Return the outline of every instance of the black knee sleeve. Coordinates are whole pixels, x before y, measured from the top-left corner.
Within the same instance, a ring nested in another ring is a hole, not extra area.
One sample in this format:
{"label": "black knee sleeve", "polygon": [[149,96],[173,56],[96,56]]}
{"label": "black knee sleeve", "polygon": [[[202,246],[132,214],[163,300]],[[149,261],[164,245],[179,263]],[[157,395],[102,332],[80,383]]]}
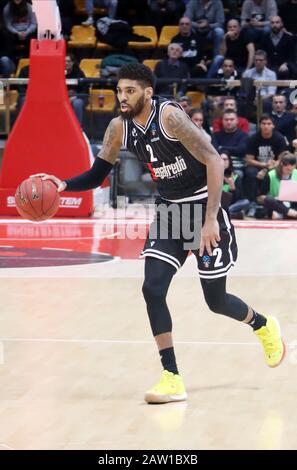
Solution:
{"label": "black knee sleeve", "polygon": [[145,278],[142,290],[144,298],[146,302],[148,314],[152,330],[154,336],[164,333],[172,331],[172,323],[171,318],[166,301],[167,292],[171,281],[176,270],[173,266],[161,260],[151,257],[147,257],[145,261]]}
{"label": "black knee sleeve", "polygon": [[212,312],[224,315],[233,318],[239,321],[243,321],[246,317],[248,312],[248,308],[247,304],[237,297],[233,295],[226,292],[226,276],[221,278],[213,279],[201,279],[201,283],[206,303]]}

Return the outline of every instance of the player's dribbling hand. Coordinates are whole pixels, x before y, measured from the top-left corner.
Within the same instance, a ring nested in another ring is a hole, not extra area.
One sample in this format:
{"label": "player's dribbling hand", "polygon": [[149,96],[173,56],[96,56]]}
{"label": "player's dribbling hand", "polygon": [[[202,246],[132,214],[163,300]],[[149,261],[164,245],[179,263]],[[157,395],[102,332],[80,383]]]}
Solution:
{"label": "player's dribbling hand", "polygon": [[201,232],[201,238],[199,250],[199,256],[203,256],[205,250],[205,248],[210,257],[211,255],[212,257],[212,248],[216,248],[218,246],[218,242],[220,241],[219,229],[219,225],[217,220],[210,219],[206,219]]}
{"label": "player's dribbling hand", "polygon": [[57,187],[58,192],[62,192],[66,187],[66,183],[53,175],[49,175],[44,173],[40,173],[38,174],[30,175],[30,178],[38,177],[42,179],[43,180],[51,180]]}

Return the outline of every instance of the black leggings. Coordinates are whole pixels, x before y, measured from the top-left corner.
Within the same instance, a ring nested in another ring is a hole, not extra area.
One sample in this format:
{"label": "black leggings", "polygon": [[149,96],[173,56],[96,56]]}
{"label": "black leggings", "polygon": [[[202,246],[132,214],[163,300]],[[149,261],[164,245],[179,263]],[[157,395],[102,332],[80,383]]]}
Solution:
{"label": "black leggings", "polygon": [[[145,258],[145,278],[143,286],[143,294],[146,302],[148,314],[153,334],[155,336],[172,331],[172,322],[170,313],[166,302],[166,298],[169,286],[173,277],[177,270],[168,263],[152,257]],[[201,279],[201,283],[206,303],[213,312],[233,318],[239,321],[243,321],[246,317],[248,312],[248,308],[247,304],[237,297],[226,292],[226,276],[221,278],[211,279]]]}
{"label": "black leggings", "polygon": [[266,196],[264,202],[264,206],[268,211],[270,217],[273,211],[275,211],[285,216],[287,216],[287,214],[289,210],[289,208],[284,205],[282,201],[280,201],[275,198],[270,196]]}

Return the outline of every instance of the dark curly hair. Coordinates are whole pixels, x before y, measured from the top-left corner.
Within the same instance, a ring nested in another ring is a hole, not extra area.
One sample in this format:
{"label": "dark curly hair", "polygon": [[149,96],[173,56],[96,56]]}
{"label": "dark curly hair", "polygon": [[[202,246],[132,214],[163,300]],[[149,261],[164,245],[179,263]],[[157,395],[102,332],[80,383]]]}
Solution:
{"label": "dark curly hair", "polygon": [[123,79],[134,80],[138,82],[143,88],[150,87],[154,88],[155,82],[154,76],[150,68],[140,63],[131,63],[121,67],[118,74],[118,80]]}

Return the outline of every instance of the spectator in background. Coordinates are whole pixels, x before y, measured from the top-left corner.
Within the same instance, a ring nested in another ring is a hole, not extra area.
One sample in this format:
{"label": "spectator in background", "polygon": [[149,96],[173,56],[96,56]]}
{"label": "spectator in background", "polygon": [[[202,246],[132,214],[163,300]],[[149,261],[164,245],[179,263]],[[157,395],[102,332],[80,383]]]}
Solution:
{"label": "spectator in background", "polygon": [[15,65],[13,61],[7,56],[7,52],[5,40],[3,32],[0,26],[0,79],[1,77],[5,78],[9,78],[12,73],[14,73],[15,69]]}
{"label": "spectator in background", "polygon": [[176,95],[184,95],[187,89],[187,84],[182,83],[177,85],[176,90],[174,88],[174,79],[187,79],[190,77],[188,68],[186,64],[181,61],[182,53],[182,48],[179,44],[171,43],[168,47],[168,59],[164,59],[156,64],[154,73],[157,78],[161,78],[172,79],[172,82],[167,84],[163,83],[157,83],[157,93],[168,97],[172,97]]}
{"label": "spectator in background", "polygon": [[[83,117],[85,102],[85,97],[87,90],[84,85],[67,85],[69,98],[71,104],[78,120],[82,128],[83,122]],[[83,72],[78,65],[75,57],[72,53],[67,53],[65,60],[65,75],[66,79],[76,78],[86,78]],[[20,97],[19,100],[19,109],[21,109],[24,103],[26,95],[27,87],[24,85],[19,85],[18,89]],[[29,66],[25,66],[20,70],[19,78],[29,78]]]}
{"label": "spectator in background", "polygon": [[19,46],[23,46],[22,57],[29,57],[29,51],[30,39],[36,36],[37,26],[36,18],[31,5],[25,0],[9,0],[3,10],[3,17],[5,29],[7,54],[11,58],[16,55],[16,48]]}
{"label": "spectator in background", "polygon": [[245,177],[246,187],[245,192],[248,199],[254,203],[251,208],[249,214],[250,216],[254,216],[256,207],[255,201],[256,201],[258,185],[257,182],[257,173],[264,168],[269,170],[275,168],[278,162],[278,159],[281,153],[287,150],[287,145],[284,137],[276,130],[271,116],[264,113],[260,119],[260,130],[248,138],[246,153],[246,160],[247,166],[245,170]]}
{"label": "spectator in background", "polygon": [[207,141],[209,142],[211,141],[211,137],[209,133],[205,130],[204,125],[204,116],[203,111],[199,108],[193,108],[189,114],[192,122],[198,127],[200,128]]}
{"label": "spectator in background", "polygon": [[278,77],[283,79],[290,78],[290,64],[296,61],[296,56],[295,52],[296,44],[296,39],[290,34],[285,31],[282,19],[278,16],[274,16],[270,18],[271,32],[263,35],[261,42],[261,49],[265,50],[267,54],[269,68],[274,70]]}
{"label": "spectator in background", "polygon": [[249,32],[252,42],[259,42],[265,32],[270,32],[270,25],[269,23],[270,17],[277,15],[277,5],[275,0],[245,0],[243,3],[241,13],[241,23],[242,27],[247,28]]}
{"label": "spectator in background", "polygon": [[225,17],[223,4],[221,0],[190,0],[187,4],[184,16],[190,18],[200,34],[205,35],[207,41],[212,43],[213,47],[213,57],[219,55],[222,41],[224,34],[224,27]]}
{"label": "spectator in background", "polygon": [[206,74],[204,67],[199,66],[202,60],[205,65],[205,40],[204,36],[192,28],[192,23],[190,19],[186,17],[182,17],[179,21],[179,33],[171,39],[171,42],[178,44],[182,47],[183,51],[182,55],[182,59],[187,65],[189,69],[191,76],[202,76]]}
{"label": "spectator in background", "polygon": [[[243,75],[245,77],[251,78],[255,80],[276,80],[276,76],[275,72],[266,67],[267,63],[267,53],[263,50],[257,50],[255,54],[255,67],[252,68],[246,71]],[[271,98],[276,92],[277,86],[266,86],[260,88],[260,94],[263,100],[270,100]]]}
{"label": "spectator in background", "polygon": [[178,97],[177,97],[176,101],[180,104],[186,113],[186,114],[190,115],[192,108],[192,101],[190,97],[186,95]]}
{"label": "spectator in background", "polygon": [[260,194],[257,199],[257,202],[266,208],[268,217],[273,219],[288,218],[297,218],[297,202],[285,202],[278,200],[278,198],[280,187],[280,182],[283,180],[291,180],[296,181],[296,189],[297,187],[297,181],[296,158],[293,154],[286,152],[280,156],[280,158],[277,166],[268,172],[265,168],[258,173],[257,177],[260,182],[259,187],[259,192]]}
{"label": "spectator in background", "polygon": [[12,60],[8,57],[0,54],[0,78],[9,78],[12,73],[14,73],[15,69],[15,66]]}
{"label": "spectator in background", "polygon": [[235,111],[230,109],[226,109],[223,114],[223,128],[221,131],[213,133],[212,138],[212,143],[219,153],[228,152],[231,157],[234,169],[236,173],[243,177],[245,165],[245,157],[248,137],[247,134],[242,131],[238,128],[238,117]]}
{"label": "spectator in background", "polygon": [[150,15],[152,22],[156,27],[158,32],[159,33],[163,25],[173,24],[177,24],[180,17],[181,17],[184,10],[184,5],[182,0],[149,0],[148,4],[150,11]]}
{"label": "spectator in background", "polygon": [[[83,85],[75,86],[68,85],[68,92],[70,101],[79,122],[82,127],[83,123],[83,116],[85,100],[84,96],[81,95],[87,91]],[[77,63],[74,55],[68,52],[66,56],[65,69],[65,75],[67,80],[73,78],[77,79],[81,78],[85,78],[83,71],[79,67]]]}
{"label": "spectator in background", "polygon": [[[179,34],[172,38],[171,42],[180,44],[183,49],[182,59],[188,66],[191,76],[195,78],[202,78],[206,76],[210,78],[215,74],[218,69],[221,62],[221,56],[215,56],[212,60],[208,60],[208,51],[206,45],[206,37],[197,30],[192,28],[192,23],[190,19],[186,17],[182,17],[179,22]],[[208,71],[208,63],[210,67]]]}
{"label": "spectator in background", "polygon": [[223,105],[224,96],[230,96],[237,97],[239,91],[239,87],[232,86],[228,81],[234,80],[239,78],[238,74],[234,67],[234,63],[232,59],[226,58],[222,62],[222,67],[218,69],[218,70],[214,77],[209,78],[215,78],[223,80],[227,82],[225,86],[223,83],[220,87],[215,87],[209,86],[207,89],[208,103],[212,106],[217,102],[219,108]]}
{"label": "spectator in background", "polygon": [[[236,99],[233,97],[225,97],[223,104],[223,112],[228,109],[233,110],[237,115],[238,111]],[[246,133],[249,133],[249,123],[247,119],[243,117],[238,116],[238,120],[237,125],[238,129]],[[212,123],[213,132],[218,132],[222,130],[223,128],[223,122],[222,117],[218,118],[215,118]]]}
{"label": "spectator in background", "polygon": [[85,7],[87,14],[88,15],[87,20],[82,23],[83,26],[89,26],[94,24],[93,11],[94,13],[94,7],[102,7],[107,8],[108,11],[107,16],[113,19],[116,17],[117,12],[118,0],[85,0]]}
{"label": "spectator in background", "polygon": [[[226,57],[223,61],[222,66],[217,72],[214,78],[223,79],[228,82],[230,80],[235,80],[239,79],[239,75],[237,69],[236,71],[233,59],[227,58]],[[220,87],[220,92],[225,95],[228,94],[236,95],[238,90],[228,85]]]}
{"label": "spectator in background", "polygon": [[246,70],[251,68],[254,62],[255,47],[253,42],[251,41],[246,29],[241,29],[239,21],[235,19],[230,19],[227,24],[227,32],[224,36],[222,44],[221,51],[222,56],[232,59],[237,70],[241,74]]}
{"label": "spectator in background", "polygon": [[62,28],[62,32],[64,36],[69,37],[71,33],[71,30],[74,24],[75,8],[74,0],[57,0],[57,2],[60,12]]}
{"label": "spectator in background", "polygon": [[276,130],[280,132],[286,139],[288,145],[292,150],[292,142],[296,137],[296,122],[297,124],[296,116],[292,113],[286,111],[287,101],[286,96],[278,94],[272,97],[272,103],[272,113],[271,113]]}
{"label": "spectator in background", "polygon": [[222,204],[223,206],[227,205],[231,218],[243,218],[244,212],[246,210],[249,208],[249,200],[244,197],[243,187],[242,182],[242,177],[236,172],[234,170],[231,156],[230,156],[229,152],[225,151],[221,154],[224,164],[224,178],[222,198]]}

